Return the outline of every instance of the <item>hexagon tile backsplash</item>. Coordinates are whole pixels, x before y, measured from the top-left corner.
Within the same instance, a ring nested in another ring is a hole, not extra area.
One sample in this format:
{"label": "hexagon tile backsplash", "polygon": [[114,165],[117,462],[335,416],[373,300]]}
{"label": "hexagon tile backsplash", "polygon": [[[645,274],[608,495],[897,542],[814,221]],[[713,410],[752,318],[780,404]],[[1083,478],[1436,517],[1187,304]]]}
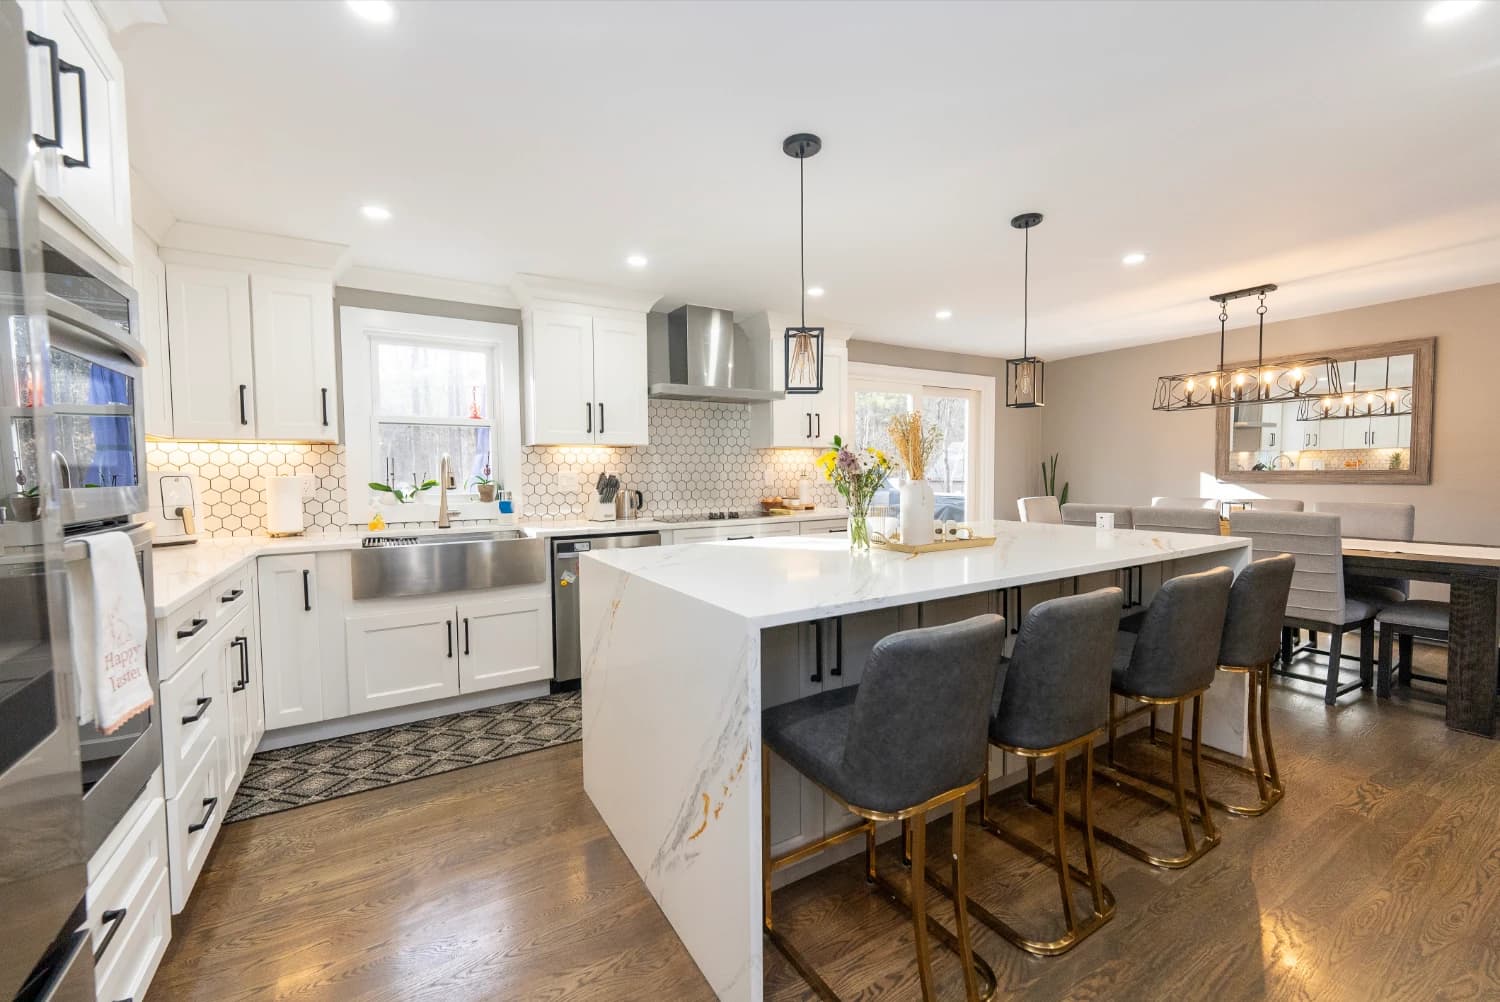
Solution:
{"label": "hexagon tile backsplash", "polygon": [[[515,487],[524,516],[559,519],[583,517],[585,503],[599,472],[619,474],[624,487],[643,491],[646,515],[687,514],[719,509],[752,510],[765,493],[796,494],[800,478],[812,480],[814,500],[821,507],[839,507],[841,500],[831,485],[820,479],[814,467],[815,450],[757,450],[750,447],[748,405],[701,402],[652,400],[649,412],[650,446],[634,448],[531,448],[523,450],[521,480]],[[165,440],[147,442],[147,461],[149,470],[193,472],[199,476],[201,489],[200,533],[207,536],[263,535],[266,509],[264,479],[269,476],[312,475],[318,479],[313,498],[304,502],[308,534],[355,531],[361,526],[349,525],[345,508],[347,485],[343,446],[260,442],[204,443]],[[366,478],[356,476],[361,493]]]}

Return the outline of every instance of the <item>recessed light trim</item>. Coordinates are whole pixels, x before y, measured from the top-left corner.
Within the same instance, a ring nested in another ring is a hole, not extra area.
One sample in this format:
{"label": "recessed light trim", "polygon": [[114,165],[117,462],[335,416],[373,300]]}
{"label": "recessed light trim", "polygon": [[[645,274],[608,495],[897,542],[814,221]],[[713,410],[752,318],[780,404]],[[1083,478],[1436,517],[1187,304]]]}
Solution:
{"label": "recessed light trim", "polygon": [[1136,251],[1132,251],[1123,255],[1122,259],[1122,264],[1126,266],[1136,266],[1144,263],[1147,259],[1147,253]]}
{"label": "recessed light trim", "polygon": [[813,286],[806,289],[807,295],[814,298],[821,298],[825,293],[825,289],[820,286]]}
{"label": "recessed light trim", "polygon": [[1426,23],[1436,25],[1450,23],[1472,13],[1482,5],[1480,0],[1441,0],[1431,5],[1424,16]]}
{"label": "recessed light trim", "polygon": [[953,315],[953,310],[945,308],[944,309],[940,309],[935,312],[935,318],[939,320],[945,320],[950,319]]}
{"label": "recessed light trim", "polygon": [[392,215],[389,209],[379,205],[371,204],[363,206],[360,211],[364,217],[368,220],[376,222],[382,222],[389,221]]}
{"label": "recessed light trim", "polygon": [[638,269],[647,267],[649,261],[645,256],[637,253],[627,256],[626,263],[629,267]]}
{"label": "recessed light trim", "polygon": [[393,22],[396,16],[396,9],[394,4],[388,0],[345,0],[347,8],[358,17],[371,23],[386,24]]}

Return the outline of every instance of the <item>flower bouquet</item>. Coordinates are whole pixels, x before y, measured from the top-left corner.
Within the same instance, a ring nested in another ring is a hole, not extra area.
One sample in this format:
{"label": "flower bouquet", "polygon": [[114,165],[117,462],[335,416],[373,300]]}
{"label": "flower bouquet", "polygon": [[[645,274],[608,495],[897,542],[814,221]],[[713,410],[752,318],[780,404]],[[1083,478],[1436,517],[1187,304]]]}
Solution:
{"label": "flower bouquet", "polygon": [[885,482],[891,470],[890,459],[880,450],[868,447],[861,451],[856,451],[836,435],[832,442],[833,447],[816,461],[825,479],[831,482],[847,502],[849,511],[849,539],[851,551],[867,551],[870,546],[868,519],[869,509],[875,493]]}

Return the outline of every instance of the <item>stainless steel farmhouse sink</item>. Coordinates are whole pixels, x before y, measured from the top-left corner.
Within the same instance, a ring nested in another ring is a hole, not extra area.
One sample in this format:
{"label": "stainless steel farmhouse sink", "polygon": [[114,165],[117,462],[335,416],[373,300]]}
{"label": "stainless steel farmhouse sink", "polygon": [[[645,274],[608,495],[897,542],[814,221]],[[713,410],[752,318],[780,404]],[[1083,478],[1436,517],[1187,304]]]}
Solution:
{"label": "stainless steel farmhouse sink", "polygon": [[529,538],[519,530],[488,530],[436,535],[368,537],[361,549],[353,552],[351,562],[351,592],[354,600],[431,594],[542,583],[547,580],[547,556],[545,539]]}

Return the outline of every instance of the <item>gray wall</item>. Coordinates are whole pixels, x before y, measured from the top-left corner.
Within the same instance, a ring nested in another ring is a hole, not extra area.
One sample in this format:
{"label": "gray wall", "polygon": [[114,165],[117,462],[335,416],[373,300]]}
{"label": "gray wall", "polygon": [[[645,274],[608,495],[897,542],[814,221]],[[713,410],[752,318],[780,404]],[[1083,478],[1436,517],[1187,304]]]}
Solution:
{"label": "gray wall", "polygon": [[[1500,285],[1491,285],[1266,325],[1266,354],[1280,354],[1437,336],[1433,482],[1426,486],[1267,484],[1247,485],[1250,494],[1305,500],[1361,500],[1415,503],[1417,539],[1500,545],[1500,405],[1496,393],[1496,375],[1500,373]],[[1059,478],[1071,481],[1071,499],[1099,503],[1148,504],[1152,495],[1197,496],[1204,478],[1213,479],[1215,420],[1213,412],[1161,414],[1150,409],[1156,377],[1212,365],[1218,354],[1217,334],[1062,360],[1047,366],[1047,402],[1040,430],[1040,452],[1060,452]],[[1228,355],[1239,359],[1254,351],[1254,329],[1230,331]]]}
{"label": "gray wall", "polygon": [[[1043,415],[1039,410],[1012,410],[1004,407],[1004,361],[998,358],[912,348],[851,339],[848,345],[850,361],[955,372],[994,377],[996,381],[997,432],[995,437],[994,474],[995,517],[1013,520],[1017,518],[1015,499],[1040,492],[1040,478],[1038,440]],[[1052,378],[1049,366],[1047,381],[1050,401]]]}

